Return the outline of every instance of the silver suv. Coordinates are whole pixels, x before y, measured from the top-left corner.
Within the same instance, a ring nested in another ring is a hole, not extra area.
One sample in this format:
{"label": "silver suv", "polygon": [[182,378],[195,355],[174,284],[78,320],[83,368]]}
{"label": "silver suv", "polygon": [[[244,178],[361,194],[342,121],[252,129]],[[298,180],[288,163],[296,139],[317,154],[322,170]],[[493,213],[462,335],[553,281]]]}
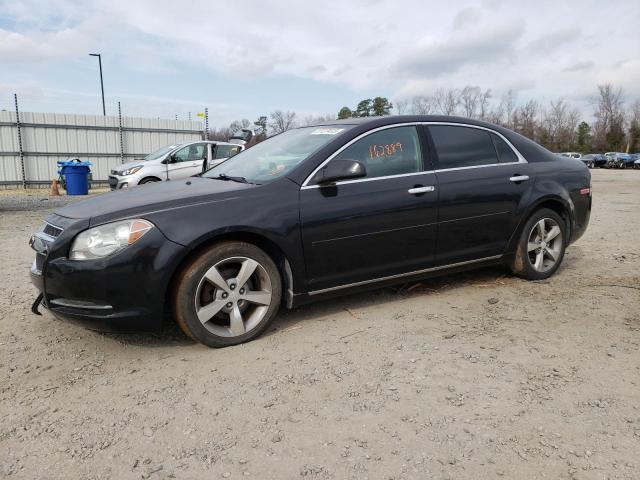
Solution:
{"label": "silver suv", "polygon": [[189,177],[201,173],[235,155],[244,149],[243,145],[221,142],[198,141],[187,143],[175,144],[164,147],[148,155],[142,159],[132,161],[118,166],[112,169],[108,179],[111,190],[122,189],[154,182],[179,179]]}

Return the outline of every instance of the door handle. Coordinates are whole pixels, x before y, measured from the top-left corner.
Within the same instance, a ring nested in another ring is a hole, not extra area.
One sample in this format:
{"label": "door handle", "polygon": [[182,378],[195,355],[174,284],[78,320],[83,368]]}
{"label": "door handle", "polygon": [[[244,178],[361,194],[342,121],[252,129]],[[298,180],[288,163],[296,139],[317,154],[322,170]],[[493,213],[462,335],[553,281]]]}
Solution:
{"label": "door handle", "polygon": [[529,179],[529,176],[525,175],[517,175],[510,177],[510,181],[516,183],[517,183],[530,180]]}
{"label": "door handle", "polygon": [[410,188],[408,191],[409,194],[417,194],[436,191],[434,186],[425,186],[423,187],[418,187]]}

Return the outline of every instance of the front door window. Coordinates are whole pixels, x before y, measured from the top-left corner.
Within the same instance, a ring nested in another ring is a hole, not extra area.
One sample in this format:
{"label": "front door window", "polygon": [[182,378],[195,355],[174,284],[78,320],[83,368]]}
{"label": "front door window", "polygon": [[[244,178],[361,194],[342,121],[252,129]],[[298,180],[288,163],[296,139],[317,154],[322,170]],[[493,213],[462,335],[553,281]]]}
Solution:
{"label": "front door window", "polygon": [[366,178],[373,178],[415,173],[422,170],[422,159],[419,139],[416,127],[412,126],[404,126],[386,129],[370,134],[351,145],[334,157],[335,160],[355,160],[364,164],[367,173]]}

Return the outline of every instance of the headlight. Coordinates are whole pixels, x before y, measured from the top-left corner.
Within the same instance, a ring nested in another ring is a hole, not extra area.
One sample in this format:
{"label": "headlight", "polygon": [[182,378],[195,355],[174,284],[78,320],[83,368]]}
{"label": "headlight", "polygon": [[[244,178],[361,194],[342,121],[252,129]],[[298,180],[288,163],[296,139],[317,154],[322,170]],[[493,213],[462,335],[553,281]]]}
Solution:
{"label": "headlight", "polygon": [[135,166],[121,172],[120,176],[125,176],[133,174],[140,170],[143,166],[141,165],[137,166]]}
{"label": "headlight", "polygon": [[151,229],[155,226],[146,220],[139,219],[134,219],[115,222],[92,228],[80,233],[74,240],[70,252],[69,258],[73,260],[87,260],[105,257],[125,248],[138,240]]}

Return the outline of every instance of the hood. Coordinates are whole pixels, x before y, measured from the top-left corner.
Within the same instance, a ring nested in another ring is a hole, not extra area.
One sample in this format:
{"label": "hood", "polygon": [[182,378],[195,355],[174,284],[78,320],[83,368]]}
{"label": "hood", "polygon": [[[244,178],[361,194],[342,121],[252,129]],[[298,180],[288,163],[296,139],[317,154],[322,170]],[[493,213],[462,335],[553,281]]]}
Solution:
{"label": "hood", "polygon": [[130,189],[118,190],[100,195],[68,205],[54,212],[59,216],[76,219],[91,219],[91,225],[95,224],[110,221],[174,207],[181,207],[196,203],[217,202],[227,201],[242,195],[244,191],[254,188],[259,188],[258,185],[240,183],[207,178],[192,177],[188,179],[154,183]]}
{"label": "hood", "polygon": [[116,172],[119,174],[123,171],[129,168],[131,168],[138,165],[143,165],[147,163],[148,162],[140,159],[136,159],[138,160],[134,160],[124,163],[125,164],[120,164],[112,168],[110,171]]}

